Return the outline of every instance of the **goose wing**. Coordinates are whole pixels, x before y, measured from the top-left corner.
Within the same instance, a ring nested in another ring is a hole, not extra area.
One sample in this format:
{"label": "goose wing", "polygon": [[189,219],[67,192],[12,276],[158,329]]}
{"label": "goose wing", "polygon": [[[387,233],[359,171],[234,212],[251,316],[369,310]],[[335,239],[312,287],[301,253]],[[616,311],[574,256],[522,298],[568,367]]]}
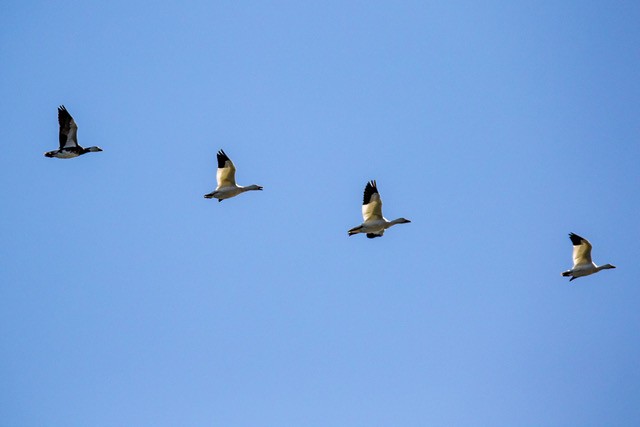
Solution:
{"label": "goose wing", "polygon": [[60,149],[67,148],[78,147],[77,138],[77,125],[72,117],[63,105],[58,107],[59,135],[59,139]]}
{"label": "goose wing", "polygon": [[365,188],[363,200],[362,211],[363,218],[365,222],[372,220],[380,220],[383,218],[382,211],[382,202],[377,187],[376,181],[374,180],[368,182]]}
{"label": "goose wing", "polygon": [[591,252],[592,246],[589,241],[571,232],[569,235],[573,245],[573,257],[574,267],[579,265],[588,264],[592,264]]}
{"label": "goose wing", "polygon": [[235,173],[236,169],[233,163],[222,149],[217,154],[218,169],[217,170],[217,180],[218,188],[236,185],[235,178]]}

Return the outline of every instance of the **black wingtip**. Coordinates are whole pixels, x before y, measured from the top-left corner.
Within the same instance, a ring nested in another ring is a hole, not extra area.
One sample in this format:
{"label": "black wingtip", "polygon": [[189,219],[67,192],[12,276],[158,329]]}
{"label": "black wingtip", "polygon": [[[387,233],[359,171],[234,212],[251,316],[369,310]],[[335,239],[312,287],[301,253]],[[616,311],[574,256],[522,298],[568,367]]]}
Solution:
{"label": "black wingtip", "polygon": [[58,116],[59,120],[66,119],[64,120],[70,119],[72,118],[70,114],[67,110],[64,105],[60,105],[58,108]]}
{"label": "black wingtip", "polygon": [[569,236],[571,241],[574,246],[578,246],[582,244],[582,242],[584,239],[580,236],[574,233],[569,233]]}
{"label": "black wingtip", "polygon": [[377,185],[376,180],[370,180],[365,187],[363,199],[363,205],[367,205],[370,201],[372,195],[378,193]]}
{"label": "black wingtip", "polygon": [[227,160],[230,160],[228,156],[226,154],[221,148],[217,153],[217,156],[218,168],[224,168]]}

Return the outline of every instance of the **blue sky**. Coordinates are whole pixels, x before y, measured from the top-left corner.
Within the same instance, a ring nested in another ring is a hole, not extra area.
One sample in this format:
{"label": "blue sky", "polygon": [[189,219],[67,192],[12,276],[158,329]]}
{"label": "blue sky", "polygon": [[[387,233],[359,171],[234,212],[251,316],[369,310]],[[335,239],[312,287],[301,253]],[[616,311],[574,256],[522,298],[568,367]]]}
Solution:
{"label": "blue sky", "polygon": [[[640,297],[638,256],[640,67],[640,3],[631,1],[501,2],[343,2],[45,2],[24,1],[0,5],[0,111],[4,118],[5,155],[0,156],[0,251],[0,426],[425,426],[634,426],[640,424]],[[346,235],[359,222],[363,187],[376,178],[387,218],[406,217],[413,223],[392,228],[380,240]],[[78,124],[79,144],[101,146],[105,151],[70,160],[47,159],[41,154],[58,146],[56,107],[64,103]],[[253,192],[219,203],[201,197],[215,188],[215,153],[222,147],[236,164],[238,183],[264,185],[264,192]],[[569,283],[559,274],[571,266],[570,231],[590,239],[595,262],[619,267]]]}

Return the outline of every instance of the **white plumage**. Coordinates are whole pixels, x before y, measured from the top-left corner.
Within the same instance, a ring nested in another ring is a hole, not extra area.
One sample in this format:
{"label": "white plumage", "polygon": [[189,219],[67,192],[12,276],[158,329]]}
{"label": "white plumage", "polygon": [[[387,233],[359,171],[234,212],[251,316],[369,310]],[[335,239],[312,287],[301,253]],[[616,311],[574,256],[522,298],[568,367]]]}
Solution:
{"label": "white plumage", "polygon": [[218,167],[216,175],[217,181],[217,186],[216,190],[204,196],[206,198],[216,198],[220,202],[225,199],[230,198],[247,191],[256,190],[262,190],[264,187],[257,185],[252,185],[244,187],[236,184],[235,177],[236,167],[223,150],[217,152],[217,159]]}
{"label": "white plumage", "polygon": [[385,230],[397,224],[410,223],[409,219],[401,218],[390,221],[383,217],[382,210],[382,202],[377,187],[376,180],[369,181],[365,187],[362,208],[362,213],[364,222],[359,226],[353,228],[348,231],[349,236],[360,233],[365,233],[368,238],[382,237]]}
{"label": "white plumage", "polygon": [[573,268],[562,273],[562,276],[567,277],[571,276],[570,282],[571,281],[577,278],[593,274],[605,269],[612,269],[617,267],[610,264],[606,264],[598,267],[592,260],[591,255],[592,246],[589,241],[571,232],[569,235],[573,245]]}

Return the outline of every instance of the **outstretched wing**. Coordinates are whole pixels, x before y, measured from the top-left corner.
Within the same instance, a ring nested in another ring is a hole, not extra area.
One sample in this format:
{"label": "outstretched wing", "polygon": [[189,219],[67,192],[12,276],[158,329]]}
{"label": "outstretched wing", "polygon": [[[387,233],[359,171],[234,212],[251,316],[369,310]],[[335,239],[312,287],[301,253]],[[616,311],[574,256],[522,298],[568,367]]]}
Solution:
{"label": "outstretched wing", "polygon": [[590,264],[592,263],[591,252],[592,246],[589,241],[571,232],[569,235],[573,245],[573,256],[574,268],[579,265]]}
{"label": "outstretched wing", "polygon": [[362,211],[363,218],[365,222],[372,220],[379,220],[383,218],[382,211],[382,202],[379,194],[377,189],[376,180],[371,180],[373,181],[368,182],[365,188],[364,193]]}
{"label": "outstretched wing", "polygon": [[235,180],[235,173],[236,169],[233,163],[222,149],[217,154],[218,169],[217,170],[217,184],[219,188],[236,185]]}
{"label": "outstretched wing", "polygon": [[59,135],[59,141],[60,149],[67,148],[78,147],[77,138],[77,125],[72,117],[63,105],[58,107]]}

